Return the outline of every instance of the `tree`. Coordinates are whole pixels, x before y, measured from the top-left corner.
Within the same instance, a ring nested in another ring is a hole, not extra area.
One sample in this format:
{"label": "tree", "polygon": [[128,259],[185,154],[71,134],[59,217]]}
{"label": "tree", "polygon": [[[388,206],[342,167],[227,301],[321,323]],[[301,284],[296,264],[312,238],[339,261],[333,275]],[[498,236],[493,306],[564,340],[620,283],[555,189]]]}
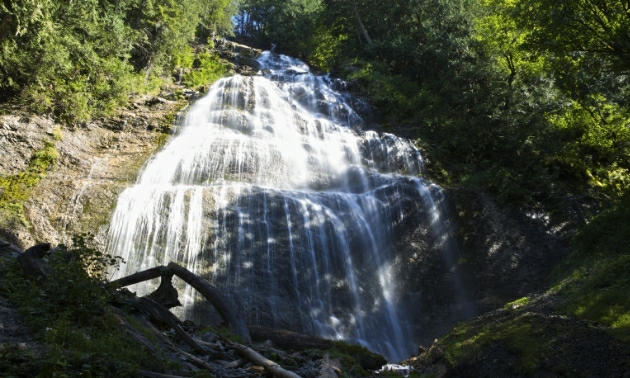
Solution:
{"label": "tree", "polygon": [[0,101],[20,101],[36,112],[51,113],[58,119],[70,123],[84,121],[96,114],[106,114],[128,101],[129,95],[135,92],[147,90],[155,86],[156,77],[169,75],[174,55],[189,48],[189,43],[195,40],[199,24],[214,32],[224,32],[235,9],[231,0],[96,0],[74,1],[50,0],[5,0],[0,6]]}
{"label": "tree", "polygon": [[575,54],[576,58],[580,56],[597,56],[604,57],[607,62],[606,66],[602,68],[618,74],[628,74],[630,70],[630,3],[623,0],[562,0],[558,1],[542,0],[527,0],[519,3],[514,9],[515,17],[522,26],[533,31],[528,41],[534,48],[560,55]]}

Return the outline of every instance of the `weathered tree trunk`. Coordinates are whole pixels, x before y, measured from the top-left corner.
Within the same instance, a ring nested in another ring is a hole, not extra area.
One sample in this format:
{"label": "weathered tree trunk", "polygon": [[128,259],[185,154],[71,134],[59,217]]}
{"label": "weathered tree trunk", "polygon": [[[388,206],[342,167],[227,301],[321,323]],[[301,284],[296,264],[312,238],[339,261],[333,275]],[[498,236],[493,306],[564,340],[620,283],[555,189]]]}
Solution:
{"label": "weathered tree trunk", "polygon": [[237,343],[231,342],[230,346],[235,349],[238,354],[246,358],[256,365],[261,366],[266,370],[276,377],[281,378],[301,378],[300,376],[294,373],[283,368],[279,365],[272,361],[267,359],[250,348],[243,345]]}
{"label": "weathered tree trunk", "polygon": [[178,323],[179,319],[164,307],[148,297],[137,298],[140,309],[144,311],[157,321],[165,323],[175,331],[176,335],[202,355],[207,354],[204,348],[194,341],[191,336],[180,327]]}
{"label": "weathered tree trunk", "polygon": [[372,40],[367,31],[362,21],[358,12],[357,3],[356,5],[356,0],[350,0],[349,2],[352,8],[355,18],[356,18],[362,33],[368,43],[368,44],[372,45],[373,44]]}
{"label": "weathered tree trunk", "polygon": [[245,323],[239,315],[231,310],[223,296],[213,285],[178,264],[170,262],[167,266],[172,272],[194,288],[212,304],[223,320],[227,322],[235,333],[248,343],[251,343],[251,337]]}
{"label": "weathered tree trunk", "polygon": [[131,275],[110,282],[109,285],[114,287],[119,288],[135,284],[156,278],[161,277],[162,275],[162,271],[167,268],[163,266],[160,266],[143,271],[135,273]]}
{"label": "weathered tree trunk", "polygon": [[223,296],[213,285],[178,264],[170,262],[167,267],[161,266],[153,268],[127,276],[111,282],[110,285],[117,287],[122,287],[138,283],[159,277],[165,275],[172,274],[176,275],[194,288],[211,303],[225,322],[228,323],[235,334],[243,338],[247,343],[251,343],[251,337],[245,323],[240,316],[231,310]]}
{"label": "weathered tree trunk", "polygon": [[160,286],[152,293],[146,296],[168,309],[179,306],[182,306],[178,299],[178,294],[177,289],[174,288],[172,284],[172,279],[173,273],[167,270],[169,269],[163,269],[162,273]]}
{"label": "weathered tree trunk", "polygon": [[334,347],[333,341],[320,338],[315,336],[311,336],[285,330],[255,326],[248,326],[249,331],[253,341],[263,342],[269,340],[276,346],[283,348],[296,350],[313,349],[328,349]]}

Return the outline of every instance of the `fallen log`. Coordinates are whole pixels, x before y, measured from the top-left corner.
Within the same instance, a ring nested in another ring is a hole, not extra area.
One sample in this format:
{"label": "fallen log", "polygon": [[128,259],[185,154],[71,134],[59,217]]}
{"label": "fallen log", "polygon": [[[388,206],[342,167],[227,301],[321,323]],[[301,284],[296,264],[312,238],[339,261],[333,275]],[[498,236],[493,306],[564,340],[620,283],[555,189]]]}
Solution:
{"label": "fallen log", "polygon": [[198,352],[203,355],[207,354],[206,350],[193,340],[192,337],[179,326],[177,317],[164,307],[150,298],[146,297],[138,298],[138,307],[149,315],[154,319],[167,325],[173,329],[179,338]]}
{"label": "fallen log", "polygon": [[174,346],[154,325],[147,321],[144,321],[143,324],[146,327],[170,350],[183,356],[189,360],[192,364],[200,368],[208,370],[212,372],[216,369],[211,365],[200,359]]}
{"label": "fallen log", "polygon": [[182,306],[178,299],[178,293],[176,288],[172,286],[172,281],[173,273],[166,269],[162,269],[161,281],[160,286],[153,292],[146,297],[151,299],[168,309],[179,306]]}
{"label": "fallen log", "polygon": [[163,266],[159,266],[144,271],[138,272],[111,282],[107,285],[113,287],[120,288],[128,286],[149,280],[161,277],[163,270],[167,268]]}
{"label": "fallen log", "polygon": [[221,292],[208,282],[178,264],[172,262],[166,267],[160,266],[130,275],[111,282],[108,284],[118,288],[138,283],[163,276],[172,273],[176,275],[194,288],[212,304],[224,321],[228,324],[235,334],[239,336],[247,343],[251,343],[251,337],[248,329],[244,322],[238,314],[231,310]]}
{"label": "fallen log", "polygon": [[227,322],[236,335],[240,336],[247,343],[251,343],[252,340],[248,329],[244,322],[239,315],[231,310],[220,291],[208,282],[178,264],[171,262],[167,266],[173,273],[190,285],[195,289],[211,303],[217,311],[223,320]]}
{"label": "fallen log", "polygon": [[280,378],[302,378],[296,374],[281,367],[279,364],[264,357],[252,349],[246,346],[242,345],[238,343],[227,341],[232,348],[240,355],[246,358],[254,364],[262,367],[274,376]]}
{"label": "fallen log", "polygon": [[335,347],[335,343],[333,341],[314,336],[306,335],[286,330],[254,326],[249,325],[248,328],[253,341],[262,342],[269,340],[276,346],[287,349],[299,350],[310,349],[329,349]]}

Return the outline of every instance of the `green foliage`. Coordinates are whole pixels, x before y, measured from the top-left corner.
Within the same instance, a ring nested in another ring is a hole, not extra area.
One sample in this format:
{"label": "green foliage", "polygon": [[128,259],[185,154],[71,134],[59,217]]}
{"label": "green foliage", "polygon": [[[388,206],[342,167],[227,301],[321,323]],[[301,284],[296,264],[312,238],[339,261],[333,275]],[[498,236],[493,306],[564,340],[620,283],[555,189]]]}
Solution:
{"label": "green foliage", "polygon": [[120,258],[107,255],[89,246],[85,236],[80,235],[73,238],[73,247],[58,246],[46,259],[49,269],[48,278],[44,283],[21,279],[21,272],[16,271],[17,265],[3,268],[6,281],[4,287],[12,287],[4,293],[14,302],[19,304],[27,322],[35,331],[42,332],[51,324],[57,321],[70,321],[73,325],[84,326],[100,326],[107,302],[113,294],[101,288],[109,267],[116,268],[120,262]]}
{"label": "green foliage", "polygon": [[25,1],[9,0],[0,5],[0,52],[0,100],[19,102],[28,106],[30,110],[39,113],[52,113],[58,120],[71,124],[83,122],[95,116],[109,114],[128,101],[130,96],[139,93],[152,93],[169,78],[173,66],[183,63],[179,58],[201,30],[226,32],[226,25],[235,10],[231,0],[176,0],[68,1],[50,0],[42,1]]}
{"label": "green foliage", "polygon": [[630,213],[630,195],[625,195],[623,199],[613,207],[603,212],[580,231],[576,238],[576,249],[574,254],[554,271],[554,275],[559,282],[556,288],[559,294],[567,298],[563,310],[570,314],[599,322],[611,327],[610,333],[626,341],[630,341],[630,299],[627,294],[630,289],[630,279],[627,272],[630,268]]}
{"label": "green foliage", "polygon": [[541,0],[518,1],[514,9],[514,14],[520,25],[533,31],[528,38],[528,43],[535,49],[545,51],[557,56],[577,61],[586,65],[594,58],[604,65],[597,68],[604,71],[627,74],[628,66],[630,62],[630,42],[627,37],[630,29],[630,19],[628,15],[628,6],[624,2],[615,0],[563,0],[559,1]]}
{"label": "green foliage", "polygon": [[187,47],[177,52],[173,57],[173,63],[174,67],[179,68],[192,68],[195,60],[195,55],[193,49],[189,47]]}
{"label": "green foliage", "polygon": [[[417,111],[419,87],[416,83],[401,75],[392,75],[387,72],[387,68],[384,65],[377,62],[371,63],[358,62],[351,66],[355,69],[347,74],[348,78],[357,80],[362,86],[379,110],[390,116],[390,121],[394,121],[402,119],[409,119]],[[356,65],[361,68],[356,69]]]}
{"label": "green foliage", "polygon": [[40,363],[38,361],[39,355],[36,351],[29,348],[20,347],[19,345],[10,343],[2,343],[0,346],[0,369],[3,373],[3,377],[10,378],[29,376],[35,377],[41,369]]}
{"label": "green foliage", "polygon": [[[239,19],[237,23],[237,31],[240,37],[245,39],[265,48],[270,48],[271,44],[277,45],[279,51],[296,56],[305,57],[313,51],[313,38],[317,33],[318,20],[323,9],[323,0],[246,0],[241,2]],[[319,30],[318,37],[322,38],[323,31]]]}
{"label": "green foliage", "polygon": [[545,337],[545,332],[549,332],[550,327],[529,313],[524,313],[502,322],[490,326],[478,321],[473,321],[456,325],[440,342],[444,351],[444,359],[450,366],[455,368],[473,360],[479,356],[483,348],[493,342],[499,342],[507,346],[508,350],[521,358],[518,370],[522,373],[529,373],[535,369],[540,359],[550,348],[550,339]]}
{"label": "green foliage", "polygon": [[627,71],[630,47],[627,42],[628,18],[620,2],[587,0],[554,2],[547,0],[406,0],[393,3],[370,0],[332,0],[317,2],[274,0],[250,0],[243,3],[237,24],[237,36],[267,48],[273,41],[281,51],[302,56],[318,67],[335,71],[359,84],[354,87],[370,98],[379,109],[386,123],[397,127],[402,124],[415,132],[419,143],[430,156],[428,174],[448,185],[463,185],[488,190],[504,203],[515,203],[560,215],[570,197],[593,198],[605,205],[628,189],[630,158],[628,96],[630,92]]}
{"label": "green foliage", "polygon": [[[29,225],[24,215],[23,203],[29,198],[30,190],[36,186],[39,182],[54,166],[59,156],[53,141],[45,140],[43,148],[35,152],[31,158],[29,165],[25,171],[11,176],[0,176],[0,219],[7,227],[16,227],[18,224]],[[52,132],[55,139],[61,138],[61,132],[58,130]]]}
{"label": "green foliage", "polygon": [[218,55],[207,52],[201,52],[195,56],[192,66],[194,69],[184,75],[183,82],[190,87],[198,87],[210,85],[215,81],[224,76],[229,72],[229,68],[224,62],[219,59]]}
{"label": "green foliage", "polygon": [[[104,377],[108,376],[135,377],[139,368],[150,368],[155,371],[166,368],[148,352],[135,346],[122,331],[118,317],[109,310],[108,303],[117,294],[103,285],[108,270],[118,266],[120,259],[105,254],[90,246],[85,236],[75,236],[72,248],[60,246],[47,257],[48,277],[46,281],[25,278],[16,260],[4,257],[0,263],[0,292],[10,300],[22,314],[27,323],[46,345],[46,353],[43,359],[36,363],[32,361],[23,363],[41,377],[78,376]],[[142,332],[143,327],[136,322],[129,321]],[[14,357],[2,355],[0,363]]]}
{"label": "green foliage", "polygon": [[308,61],[313,65],[325,71],[329,71],[337,67],[341,62],[340,58],[344,44],[349,39],[347,35],[340,33],[333,33],[333,31],[327,28],[321,26],[316,30],[311,42],[314,46],[308,57]]}

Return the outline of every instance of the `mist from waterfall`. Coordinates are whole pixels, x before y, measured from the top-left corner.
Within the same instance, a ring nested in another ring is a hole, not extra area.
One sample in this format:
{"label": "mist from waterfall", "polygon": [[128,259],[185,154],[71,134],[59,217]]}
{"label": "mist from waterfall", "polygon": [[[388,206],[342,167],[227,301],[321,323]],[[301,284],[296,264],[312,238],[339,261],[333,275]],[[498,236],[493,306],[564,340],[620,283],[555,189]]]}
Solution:
{"label": "mist from waterfall", "polygon": [[[190,108],[177,135],[147,163],[136,184],[121,193],[110,227],[106,249],[127,261],[116,277],[176,261],[220,288],[249,324],[282,328],[329,338],[357,342],[395,362],[408,357],[417,349],[399,302],[397,280],[392,268],[397,252],[391,247],[399,227],[405,223],[412,203],[426,203],[437,212],[429,197],[430,184],[416,177],[422,171],[422,156],[410,142],[392,135],[363,130],[370,106],[344,92],[345,84],[337,79],[312,74],[304,63],[288,57],[267,52],[258,59],[262,70],[255,76],[234,76],[220,80]],[[183,294],[181,316],[206,323],[213,311],[188,288]],[[136,285],[137,295],[149,294],[157,283]]]}

